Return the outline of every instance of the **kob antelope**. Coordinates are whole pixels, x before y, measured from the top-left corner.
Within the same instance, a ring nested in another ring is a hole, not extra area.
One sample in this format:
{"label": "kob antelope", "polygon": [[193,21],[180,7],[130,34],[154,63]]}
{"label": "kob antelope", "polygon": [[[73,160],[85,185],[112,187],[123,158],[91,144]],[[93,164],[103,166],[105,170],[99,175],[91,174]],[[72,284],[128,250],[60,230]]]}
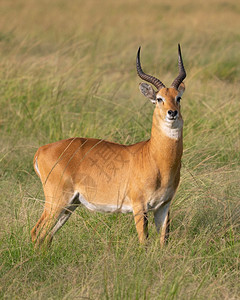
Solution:
{"label": "kob antelope", "polygon": [[103,212],[132,212],[133,214],[140,243],[144,242],[148,236],[147,221],[147,212],[153,211],[157,232],[161,227],[160,244],[163,245],[169,231],[169,206],[179,184],[182,152],[183,148],[182,132],[183,122],[180,110],[180,100],[185,88],[183,83],[186,73],[183,64],[180,46],[178,44],[178,60],[179,74],[168,89],[160,80],[143,72],[140,62],[140,47],[137,54],[136,65],[138,76],[156,87],[157,91],[147,83],[141,83],[139,87],[142,94],[151,100],[155,107],[153,115],[151,135],[149,140],[130,145],[123,145],[99,139],[83,138],[72,138],[60,141],[40,147],[34,156],[34,168],[41,180],[45,196],[45,207],[42,215],[31,232],[32,239],[36,246],[51,242],[54,235],[64,224],[78,206],[82,204],[92,211]]}

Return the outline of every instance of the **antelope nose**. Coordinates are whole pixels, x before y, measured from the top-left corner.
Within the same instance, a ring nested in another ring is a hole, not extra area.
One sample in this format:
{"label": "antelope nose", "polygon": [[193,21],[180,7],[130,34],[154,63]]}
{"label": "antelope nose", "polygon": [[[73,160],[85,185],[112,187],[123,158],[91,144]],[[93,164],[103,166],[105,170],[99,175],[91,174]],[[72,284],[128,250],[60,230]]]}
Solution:
{"label": "antelope nose", "polygon": [[176,118],[177,114],[178,116],[178,111],[177,110],[173,111],[174,110],[169,110],[168,112],[168,116],[171,118]]}

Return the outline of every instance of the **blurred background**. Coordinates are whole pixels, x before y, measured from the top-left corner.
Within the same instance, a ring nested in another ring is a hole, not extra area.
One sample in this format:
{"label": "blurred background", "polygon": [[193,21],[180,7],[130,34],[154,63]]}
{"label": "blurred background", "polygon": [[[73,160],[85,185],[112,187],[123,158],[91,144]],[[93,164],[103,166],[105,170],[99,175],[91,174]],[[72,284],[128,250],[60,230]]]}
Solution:
{"label": "blurred background", "polygon": [[[1,298],[6,299],[201,299],[239,299],[239,189],[240,175],[239,161],[240,143],[239,138],[240,84],[240,2],[233,0],[168,1],[150,0],[86,1],[78,0],[66,1],[2,0],[0,6],[0,131],[1,227],[0,231],[1,245]],[[147,251],[139,248],[132,215],[105,215],[89,212],[81,207],[55,238],[52,249],[45,253],[35,253],[30,242],[30,231],[42,212],[44,200],[41,184],[32,167],[33,156],[39,146],[62,139],[77,136],[103,138],[116,142],[129,144],[148,139],[150,135],[153,105],[140,94],[138,87],[140,80],[136,75],[135,60],[138,47],[142,45],[141,58],[143,70],[157,77],[168,87],[178,74],[177,61],[177,43],[181,44],[184,63],[187,72],[186,89],[182,102],[182,113],[184,120],[184,148],[181,183],[172,205],[172,218],[170,243],[161,251],[153,222],[150,222],[150,241]]]}

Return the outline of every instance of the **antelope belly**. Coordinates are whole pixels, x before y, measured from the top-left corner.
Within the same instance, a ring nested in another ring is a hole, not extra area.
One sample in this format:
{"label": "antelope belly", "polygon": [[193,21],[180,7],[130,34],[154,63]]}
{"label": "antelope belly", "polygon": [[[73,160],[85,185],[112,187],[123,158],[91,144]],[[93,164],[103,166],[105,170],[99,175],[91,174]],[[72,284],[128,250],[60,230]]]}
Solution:
{"label": "antelope belly", "polygon": [[129,205],[124,205],[104,204],[95,204],[88,202],[80,193],[79,198],[79,200],[81,203],[82,204],[90,210],[92,211],[110,213],[119,212],[124,213],[128,213],[132,212],[132,207]]}

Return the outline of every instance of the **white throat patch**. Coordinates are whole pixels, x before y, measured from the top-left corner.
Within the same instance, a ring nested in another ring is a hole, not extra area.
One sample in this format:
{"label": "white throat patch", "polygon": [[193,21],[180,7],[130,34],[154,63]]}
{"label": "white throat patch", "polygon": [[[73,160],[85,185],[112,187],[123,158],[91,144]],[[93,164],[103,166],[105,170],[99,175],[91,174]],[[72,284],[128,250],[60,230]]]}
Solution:
{"label": "white throat patch", "polygon": [[183,121],[181,120],[174,120],[176,121],[172,122],[167,121],[161,122],[161,129],[164,134],[168,137],[172,139],[173,139],[177,140],[181,138],[182,134]]}

